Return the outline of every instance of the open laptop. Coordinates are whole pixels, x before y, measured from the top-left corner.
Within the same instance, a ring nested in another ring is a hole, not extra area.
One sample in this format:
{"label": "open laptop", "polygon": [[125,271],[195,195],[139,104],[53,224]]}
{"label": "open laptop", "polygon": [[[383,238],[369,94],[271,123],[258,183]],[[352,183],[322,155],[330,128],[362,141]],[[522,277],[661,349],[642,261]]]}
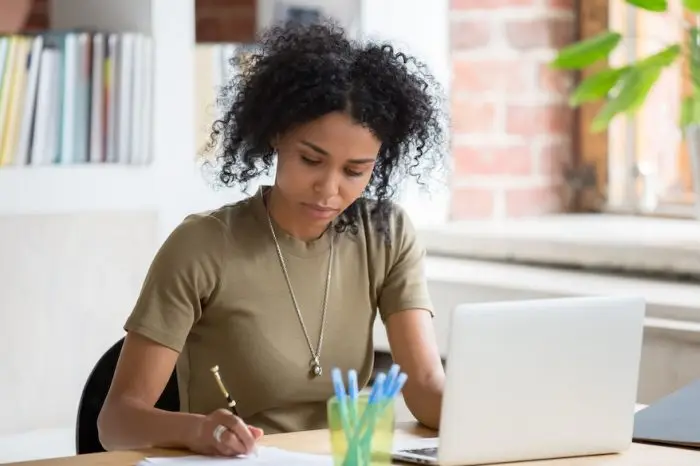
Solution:
{"label": "open laptop", "polygon": [[452,313],[439,437],[395,445],[394,458],[399,461],[443,466],[484,464],[580,456],[621,452],[631,445],[638,382],[645,307],[644,299],[629,297],[582,297],[469,304],[459,305]]}

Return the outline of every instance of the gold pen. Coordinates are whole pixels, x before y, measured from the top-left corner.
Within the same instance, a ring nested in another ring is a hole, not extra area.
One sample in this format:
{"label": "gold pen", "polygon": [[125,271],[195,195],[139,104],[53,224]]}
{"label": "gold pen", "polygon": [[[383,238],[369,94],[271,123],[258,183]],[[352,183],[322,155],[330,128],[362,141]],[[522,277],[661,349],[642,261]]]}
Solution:
{"label": "gold pen", "polygon": [[233,415],[239,416],[236,408],[236,402],[232,398],[223,383],[219,373],[219,366],[217,365],[211,368],[211,371],[213,374],[221,392],[226,397],[229,408]]}
{"label": "gold pen", "polygon": [[[232,414],[239,417],[236,407],[236,403],[231,396],[228,391],[225,387],[219,373],[219,366],[217,365],[211,368],[211,372],[212,372],[218,385],[220,390],[227,400],[228,406]],[[256,446],[253,449],[253,453],[256,457],[259,456],[258,450]]]}

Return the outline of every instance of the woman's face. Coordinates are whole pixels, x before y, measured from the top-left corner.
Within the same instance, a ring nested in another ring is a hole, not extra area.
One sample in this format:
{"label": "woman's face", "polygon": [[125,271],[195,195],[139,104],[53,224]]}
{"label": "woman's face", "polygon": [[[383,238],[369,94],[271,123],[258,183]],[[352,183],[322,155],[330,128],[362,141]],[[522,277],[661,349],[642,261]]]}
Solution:
{"label": "woman's face", "polygon": [[310,225],[325,226],[342,212],[360,196],[369,182],[381,144],[379,140],[366,128],[356,123],[346,113],[334,112],[291,130],[280,138],[275,146],[278,153],[278,160],[276,174],[276,185],[280,195],[285,201],[285,209],[291,209],[285,215],[292,215]]}

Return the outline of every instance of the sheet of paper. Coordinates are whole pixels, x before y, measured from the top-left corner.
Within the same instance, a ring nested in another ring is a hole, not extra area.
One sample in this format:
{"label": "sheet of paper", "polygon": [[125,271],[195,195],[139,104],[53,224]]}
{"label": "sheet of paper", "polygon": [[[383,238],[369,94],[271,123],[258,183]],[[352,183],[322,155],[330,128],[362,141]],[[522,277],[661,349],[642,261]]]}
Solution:
{"label": "sheet of paper", "polygon": [[333,461],[331,456],[327,455],[322,455],[299,453],[272,447],[258,447],[258,456],[253,456],[230,458],[193,455],[178,457],[159,457],[147,458],[141,461],[138,466],[197,466],[201,465],[240,466],[273,465],[296,466],[333,466]]}

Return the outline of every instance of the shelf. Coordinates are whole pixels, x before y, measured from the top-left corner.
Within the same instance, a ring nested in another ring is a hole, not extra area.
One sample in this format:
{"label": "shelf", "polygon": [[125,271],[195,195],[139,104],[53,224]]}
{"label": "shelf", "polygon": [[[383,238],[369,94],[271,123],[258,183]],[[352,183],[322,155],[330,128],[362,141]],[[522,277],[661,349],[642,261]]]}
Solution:
{"label": "shelf", "polygon": [[41,214],[58,214],[91,211],[120,210],[149,210],[157,208],[158,202],[154,168],[149,166],[88,165],[66,165],[68,166],[24,167],[0,167],[0,215]]}

